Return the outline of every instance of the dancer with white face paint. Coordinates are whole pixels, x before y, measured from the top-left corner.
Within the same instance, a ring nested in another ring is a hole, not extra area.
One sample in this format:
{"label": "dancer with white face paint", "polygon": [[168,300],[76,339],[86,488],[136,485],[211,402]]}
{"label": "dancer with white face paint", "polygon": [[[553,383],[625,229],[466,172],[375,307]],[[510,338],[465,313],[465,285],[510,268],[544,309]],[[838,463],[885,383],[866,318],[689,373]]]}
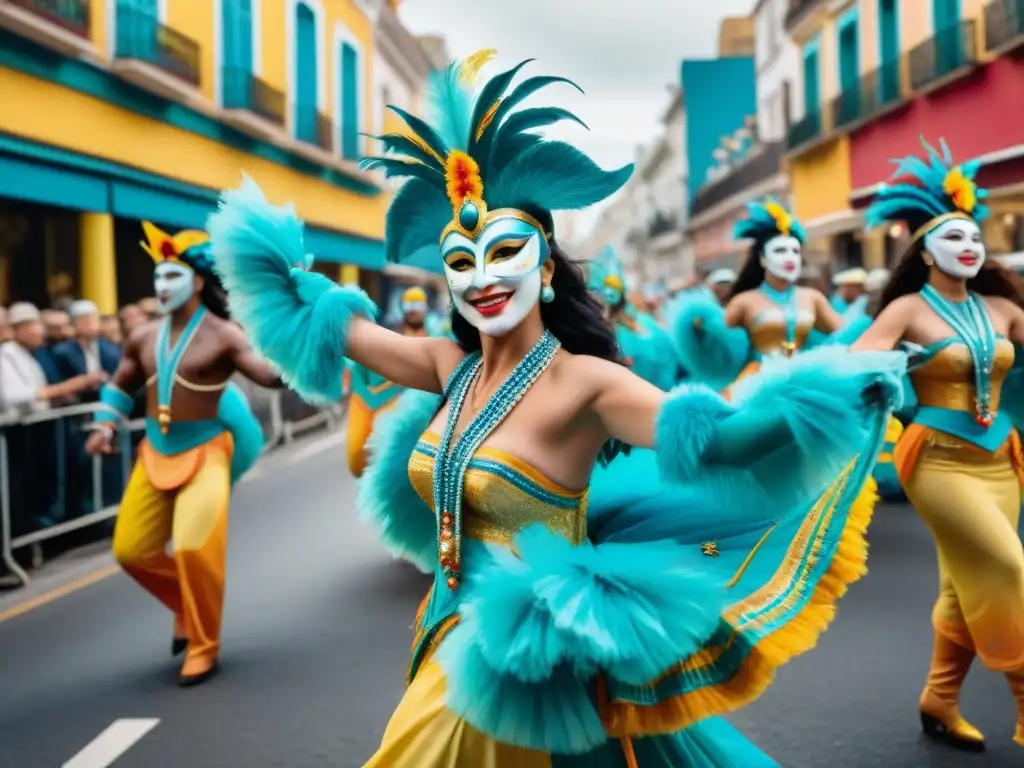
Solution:
{"label": "dancer with white face paint", "polygon": [[747,258],[736,279],[723,309],[703,293],[695,292],[681,301],[672,324],[672,331],[683,367],[696,379],[716,388],[723,388],[759,370],[762,360],[776,355],[791,356],[806,348],[812,331],[831,335],[842,327],[843,321],[820,291],[796,285],[803,272],[803,245],[805,235],[801,224],[775,200],[748,204],[749,217],[737,223],[734,234],[737,239],[753,241]]}
{"label": "dancer with white face paint", "polygon": [[1017,275],[987,260],[980,224],[989,213],[983,202],[986,193],[973,182],[980,163],[954,164],[944,141],[937,151],[925,144],[926,159],[907,158],[896,171],[897,183],[881,188],[867,214],[871,226],[902,222],[913,232],[910,245],[882,293],[880,314],[854,346],[863,350],[891,349],[902,344],[913,350],[911,378],[919,405],[894,451],[894,462],[906,494],[934,535],[939,554],[939,596],[933,610],[934,646],[930,671],[919,701],[924,732],[957,748],[981,752],[985,747],[983,734],[961,715],[958,705],[960,689],[976,655],[990,669],[1004,673],[1017,702],[1018,716],[1014,741],[1024,748],[1024,554],[1018,532],[1024,464],[1018,430],[1024,423],[1024,382],[1013,361],[1024,340],[1024,293]]}
{"label": "dancer with white face paint", "polygon": [[[406,691],[370,768],[637,766],[645,768],[763,768],[776,765],[717,715],[743,706],[768,686],[774,667],[813,646],[845,585],[861,574],[863,543],[858,532],[865,511],[852,506],[870,466],[874,439],[906,360],[900,353],[859,357],[830,350],[785,361],[749,380],[744,398],[731,404],[703,386],[665,393],[621,366],[617,341],[582,273],[559,247],[552,212],[585,207],[609,197],[629,179],[632,167],[605,172],[571,144],[539,138],[532,130],[573,116],[561,109],[517,109],[525,98],[562,78],[535,77],[511,86],[525,62],[473,89],[476,72],[492,55],[486,51],[436,74],[428,89],[433,125],[394,107],[409,132],[379,137],[388,155],[368,162],[394,176],[413,176],[397,192],[387,216],[387,251],[394,262],[437,248],[454,301],[453,340],[407,338],[374,324],[375,308],[365,295],[309,270],[294,210],[270,205],[250,181],[226,195],[210,224],[214,256],[238,316],[261,353],[275,362],[296,389],[313,399],[333,396],[343,360],[349,358],[412,390],[373,430],[371,460],[360,486],[360,513],[378,525],[387,547],[433,574],[433,585],[419,613]],[[846,473],[846,484],[828,505],[813,506],[829,477]],[[821,408],[810,430],[802,396],[812,397]],[[800,600],[775,600],[784,583],[800,591]],[[734,638],[735,654],[716,653],[722,635]],[[827,438],[806,444],[823,419]],[[737,564],[750,557],[743,579],[734,580]],[[807,527],[820,531],[810,554]],[[766,464],[764,444],[777,447]]]}
{"label": "dancer with white face paint", "polygon": [[[265,387],[280,386],[279,378],[265,362],[257,359],[240,329],[229,321],[224,292],[212,270],[207,234],[190,229],[171,236],[149,222],[142,223],[147,238],[141,245],[154,261],[154,291],[160,319],[133,330],[125,344],[122,359],[109,384],[101,392],[102,411],[85,448],[92,454],[113,452],[117,427],[123,427],[131,412],[136,391],[145,387],[147,398],[146,436],[122,499],[113,540],[114,555],[126,572],[174,614],[172,655],[186,654],[179,679],[182,686],[198,685],[215,673],[218,664],[225,579],[228,504],[231,485],[253,464],[263,448],[262,430],[243,395],[229,380],[236,371]],[[173,538],[172,555],[166,550]]]}

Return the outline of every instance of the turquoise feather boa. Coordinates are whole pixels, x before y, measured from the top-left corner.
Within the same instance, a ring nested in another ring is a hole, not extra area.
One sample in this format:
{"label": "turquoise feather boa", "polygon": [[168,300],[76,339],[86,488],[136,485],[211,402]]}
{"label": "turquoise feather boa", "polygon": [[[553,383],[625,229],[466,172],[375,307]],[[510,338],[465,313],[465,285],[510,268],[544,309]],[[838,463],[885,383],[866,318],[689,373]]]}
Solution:
{"label": "turquoise feather boa", "polygon": [[722,389],[733,381],[750,358],[750,345],[745,330],[726,326],[724,310],[713,296],[705,290],[695,290],[687,293],[674,303],[669,326],[679,361],[691,379],[717,389]]}
{"label": "turquoise feather boa", "polygon": [[223,192],[218,211],[207,220],[214,266],[228,292],[231,315],[246,331],[256,351],[276,366],[284,382],[307,401],[322,405],[335,403],[341,398],[346,332],[352,317],[376,318],[377,308],[365,293],[355,287],[341,287],[323,275],[308,271],[314,259],[304,251],[303,225],[291,206],[272,206],[255,183],[247,176],[239,190]]}
{"label": "turquoise feather boa", "polygon": [[[733,387],[731,403],[705,386],[684,385],[676,389],[663,406],[656,425],[656,442],[660,469],[665,478],[688,485],[712,487],[722,506],[732,508],[743,505],[784,510],[805,500],[817,498],[873,440],[873,424],[902,405],[902,377],[906,369],[906,355],[898,352],[851,352],[841,347],[823,347],[790,358],[768,357],[757,374],[742,379]],[[706,457],[724,421],[742,413],[748,420],[773,421],[784,427],[778,441],[760,446],[753,459],[742,466],[711,465]]]}
{"label": "turquoise feather boa", "polygon": [[425,573],[433,573],[437,558],[436,517],[414,489],[408,475],[408,461],[420,437],[441,405],[440,395],[409,390],[402,394],[396,404],[378,416],[367,445],[370,460],[359,485],[357,506],[360,517],[377,528],[385,546],[394,556],[408,560]]}

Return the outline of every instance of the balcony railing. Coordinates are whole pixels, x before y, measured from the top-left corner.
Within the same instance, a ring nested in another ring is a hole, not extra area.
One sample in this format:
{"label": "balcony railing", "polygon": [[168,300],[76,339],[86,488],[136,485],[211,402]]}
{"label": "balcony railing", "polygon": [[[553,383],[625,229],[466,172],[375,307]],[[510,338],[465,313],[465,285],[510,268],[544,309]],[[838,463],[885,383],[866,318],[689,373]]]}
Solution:
{"label": "balcony railing", "polygon": [[13,0],[11,4],[85,38],[90,37],[91,21],[91,5],[90,0]]}
{"label": "balcony railing", "polygon": [[1024,42],[1024,0],[995,0],[986,7],[984,12],[985,34],[985,48],[990,51],[1003,50]]}
{"label": "balcony railing", "polygon": [[225,109],[247,110],[282,128],[285,124],[285,98],[284,93],[272,87],[246,69],[235,67],[225,67],[223,73],[223,105]]}
{"label": "balcony railing", "polygon": [[883,110],[899,102],[901,98],[900,79],[900,66],[898,61],[883,63],[879,68],[863,76],[855,86],[844,91],[832,101],[833,126],[838,129],[870,118]]}
{"label": "balcony railing", "polygon": [[153,15],[121,4],[117,7],[117,29],[116,58],[138,60],[154,66],[197,87],[200,83],[200,46],[197,42],[177,31],[159,23]]}
{"label": "balcony railing", "polygon": [[821,113],[816,111],[808,114],[803,118],[792,125],[789,129],[787,139],[788,149],[791,151],[806,143],[811,141],[820,136],[822,132],[822,126]]}
{"label": "balcony railing", "polygon": [[296,109],[295,117],[296,121],[295,128],[295,136],[299,141],[316,146],[328,152],[332,150],[333,143],[332,139],[333,127],[330,118],[320,113],[315,107],[299,105]]}
{"label": "balcony railing", "polygon": [[759,152],[743,163],[735,167],[725,176],[700,188],[697,192],[691,205],[691,215],[695,216],[710,209],[746,189],[773,176],[780,171],[783,153],[782,141],[761,146]]}
{"label": "balcony railing", "polygon": [[910,83],[912,90],[918,90],[924,88],[964,68],[974,65],[977,61],[975,30],[976,24],[974,20],[967,20],[938,31],[933,37],[911,50],[909,55]]}

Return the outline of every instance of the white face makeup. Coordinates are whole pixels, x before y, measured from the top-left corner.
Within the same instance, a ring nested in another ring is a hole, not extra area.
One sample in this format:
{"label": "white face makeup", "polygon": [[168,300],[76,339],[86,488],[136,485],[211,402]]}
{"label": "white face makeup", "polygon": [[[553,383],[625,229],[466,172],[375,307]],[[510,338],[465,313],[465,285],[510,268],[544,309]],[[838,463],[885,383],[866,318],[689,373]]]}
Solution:
{"label": "white face makeup", "polygon": [[183,306],[194,294],[194,272],[183,264],[176,262],[161,262],[154,268],[154,287],[157,307],[157,311],[163,315],[173,312]]}
{"label": "white face makeup", "polygon": [[450,233],[441,245],[445,274],[456,308],[463,317],[484,335],[497,337],[507,334],[519,325],[538,303],[542,286],[541,266],[550,254],[547,242],[533,226],[515,219],[499,219],[489,224],[474,241],[458,233]]}
{"label": "white face makeup", "polygon": [[951,277],[959,279],[971,279],[979,273],[986,258],[986,250],[978,224],[972,220],[956,218],[942,223],[924,237],[924,248],[934,259],[938,269]]}
{"label": "white face makeup", "polygon": [[799,279],[802,269],[802,247],[800,242],[796,237],[779,235],[768,240],[764,247],[762,262],[766,271],[775,277],[788,282],[795,282]]}

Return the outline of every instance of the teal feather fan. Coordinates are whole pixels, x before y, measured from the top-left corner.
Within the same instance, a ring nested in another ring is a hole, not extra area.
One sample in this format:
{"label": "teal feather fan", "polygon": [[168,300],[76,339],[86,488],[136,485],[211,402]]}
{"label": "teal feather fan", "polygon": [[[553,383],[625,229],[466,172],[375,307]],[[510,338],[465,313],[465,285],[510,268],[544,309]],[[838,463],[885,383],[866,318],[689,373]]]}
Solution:
{"label": "teal feather fan", "polygon": [[948,144],[941,139],[938,151],[921,138],[925,158],[912,156],[892,161],[897,167],[893,177],[893,183],[884,185],[879,189],[867,213],[867,225],[873,227],[892,221],[905,221],[914,230],[939,217],[961,214],[980,222],[988,216],[990,210],[981,202],[989,195],[986,190],[978,188],[975,179],[982,162],[976,160],[955,166]]}
{"label": "teal feather fan", "polygon": [[386,220],[387,258],[394,263],[405,259],[425,246],[437,246],[442,232],[464,200],[476,200],[492,211],[506,207],[540,214],[549,227],[551,211],[581,209],[607,198],[625,184],[633,172],[632,164],[613,171],[604,171],[579,149],[563,141],[547,141],[533,131],[564,121],[584,123],[568,110],[556,107],[519,108],[526,99],[549,85],[565,83],[583,92],[575,83],[562,77],[539,76],[526,79],[512,87],[517,75],[531,60],[524,61],[486,81],[477,91],[473,87],[480,69],[496,55],[488,49],[432,74],[426,91],[425,119],[393,106],[388,107],[406,123],[406,132],[376,136],[387,155],[363,160],[363,169],[382,169],[387,177],[409,179],[395,195]]}
{"label": "teal feather fan", "polygon": [[806,234],[802,225],[776,200],[768,199],[762,202],[747,203],[748,217],[737,222],[734,228],[734,238],[738,240],[751,239],[761,243],[779,235],[792,236],[802,243],[806,241]]}

